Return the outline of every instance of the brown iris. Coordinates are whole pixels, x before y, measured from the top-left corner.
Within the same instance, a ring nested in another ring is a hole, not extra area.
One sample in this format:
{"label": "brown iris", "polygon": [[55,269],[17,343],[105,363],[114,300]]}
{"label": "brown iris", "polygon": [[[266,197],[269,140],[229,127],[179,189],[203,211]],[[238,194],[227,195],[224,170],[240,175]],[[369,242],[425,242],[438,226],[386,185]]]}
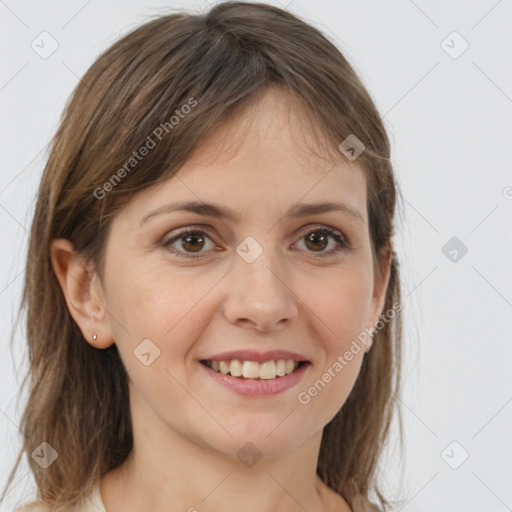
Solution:
{"label": "brown iris", "polygon": [[[327,246],[328,242],[328,238],[329,237],[324,234],[318,234],[314,232],[305,237],[307,246],[310,247],[309,242],[318,243],[316,242],[320,241],[324,243],[320,250],[324,249]],[[317,250],[319,246],[316,246]],[[315,247],[314,245],[312,246]]]}
{"label": "brown iris", "polygon": [[[203,248],[204,244],[204,238],[201,234],[197,233],[189,233],[191,234],[186,234],[181,237],[182,241],[183,239],[182,245],[185,250],[192,252],[199,252]],[[196,244],[198,239],[203,244],[198,248]]]}

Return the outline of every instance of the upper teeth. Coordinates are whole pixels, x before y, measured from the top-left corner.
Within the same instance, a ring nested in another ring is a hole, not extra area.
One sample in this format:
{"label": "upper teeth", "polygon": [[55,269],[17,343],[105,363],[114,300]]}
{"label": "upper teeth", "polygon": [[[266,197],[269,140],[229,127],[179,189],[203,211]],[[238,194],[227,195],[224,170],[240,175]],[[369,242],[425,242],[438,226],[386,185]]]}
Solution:
{"label": "upper teeth", "polygon": [[207,365],[214,370],[223,374],[231,373],[231,376],[236,377],[268,379],[273,379],[277,376],[283,376],[292,373],[299,365],[298,361],[281,359],[276,361],[272,360],[261,363],[253,361],[228,360],[214,361],[207,361]]}

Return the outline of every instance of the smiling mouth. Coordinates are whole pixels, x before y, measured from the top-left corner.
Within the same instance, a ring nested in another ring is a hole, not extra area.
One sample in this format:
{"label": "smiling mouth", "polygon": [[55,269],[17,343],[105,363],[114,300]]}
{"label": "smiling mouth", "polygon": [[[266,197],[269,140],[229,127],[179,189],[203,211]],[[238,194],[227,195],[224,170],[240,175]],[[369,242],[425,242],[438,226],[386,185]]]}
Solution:
{"label": "smiling mouth", "polygon": [[243,380],[270,380],[286,376],[294,372],[302,366],[310,363],[306,361],[298,361],[281,359],[277,360],[272,360],[261,363],[254,361],[244,361],[236,360],[223,360],[219,361],[205,360],[201,360],[200,363],[217,372],[222,374],[227,375]]}

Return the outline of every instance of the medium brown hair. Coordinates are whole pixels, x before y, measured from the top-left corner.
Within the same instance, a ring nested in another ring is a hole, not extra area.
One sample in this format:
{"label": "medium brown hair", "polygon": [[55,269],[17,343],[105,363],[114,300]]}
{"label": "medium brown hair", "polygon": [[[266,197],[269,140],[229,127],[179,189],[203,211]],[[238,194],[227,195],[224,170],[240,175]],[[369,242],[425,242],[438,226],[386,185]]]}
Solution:
{"label": "medium brown hair", "polygon": [[[123,463],[133,446],[126,373],[115,344],[101,351],[88,344],[69,312],[50,260],[50,241],[66,237],[86,260],[92,263],[102,278],[106,240],[111,220],[135,194],[176,174],[202,140],[239,107],[248,103],[268,87],[282,87],[299,100],[331,150],[341,156],[338,145],[352,133],[366,146],[357,160],[366,178],[369,227],[375,271],[380,273],[381,251],[392,251],[391,271],[383,311],[388,311],[401,302],[398,260],[392,244],[398,190],[390,160],[390,144],[379,113],[358,76],[338,48],[314,27],[284,9],[261,3],[229,2],[217,4],[205,13],[175,12],[154,18],[127,34],[100,55],[77,85],[63,113],[41,180],[30,234],[21,310],[26,307],[29,368],[21,387],[29,380],[29,397],[22,417],[23,445],[3,493],[3,497],[25,453],[38,489],[38,498],[59,512],[77,505],[105,473]],[[375,500],[385,511],[390,503],[380,489],[378,467],[394,414],[398,416],[401,440],[402,426],[399,405],[402,323],[400,309],[375,335],[374,347],[365,356],[352,392],[338,413],[323,429],[317,472],[323,481],[348,501],[355,511],[373,509]],[[128,161],[159,125],[166,127],[165,137],[98,199],[98,191]],[[58,461],[44,470],[32,460],[31,452],[45,440],[58,452]],[[183,115],[182,107],[193,99],[197,103]],[[175,115],[179,122],[169,121]]]}

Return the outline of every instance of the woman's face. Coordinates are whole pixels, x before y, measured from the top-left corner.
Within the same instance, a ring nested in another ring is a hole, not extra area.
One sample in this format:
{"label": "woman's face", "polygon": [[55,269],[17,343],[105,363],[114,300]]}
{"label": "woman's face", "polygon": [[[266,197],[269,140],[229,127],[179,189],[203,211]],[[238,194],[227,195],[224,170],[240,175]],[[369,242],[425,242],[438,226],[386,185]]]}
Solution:
{"label": "woman's face", "polygon": [[[214,133],[174,177],[141,193],[113,219],[107,244],[103,292],[109,328],[129,375],[132,417],[149,432],[171,430],[187,440],[233,457],[249,441],[266,457],[287,453],[318,433],[340,409],[354,385],[364,354],[364,346],[348,360],[344,356],[360,333],[378,321],[383,295],[376,295],[366,208],[365,180],[360,169],[342,159],[334,166],[310,151],[314,140],[300,130],[300,120],[283,108],[285,97],[276,92],[267,94],[255,110],[235,153],[223,142],[233,142],[243,131],[244,123],[233,120]],[[343,208],[302,215],[300,204],[317,205],[326,203],[344,204]],[[182,202],[209,203],[217,209],[202,207],[202,213],[173,208]],[[250,380],[222,374],[229,366],[235,375],[241,371],[260,373],[264,378]],[[278,360],[308,361],[288,376],[272,376],[292,365]],[[203,361],[216,361],[219,371],[207,367]],[[308,391],[319,379],[325,384],[314,391]],[[243,361],[275,361],[260,365]],[[192,229],[196,234],[184,235],[184,229]],[[236,350],[247,353],[222,355]],[[335,363],[344,360],[341,371]],[[218,212],[228,212],[223,219]]]}

